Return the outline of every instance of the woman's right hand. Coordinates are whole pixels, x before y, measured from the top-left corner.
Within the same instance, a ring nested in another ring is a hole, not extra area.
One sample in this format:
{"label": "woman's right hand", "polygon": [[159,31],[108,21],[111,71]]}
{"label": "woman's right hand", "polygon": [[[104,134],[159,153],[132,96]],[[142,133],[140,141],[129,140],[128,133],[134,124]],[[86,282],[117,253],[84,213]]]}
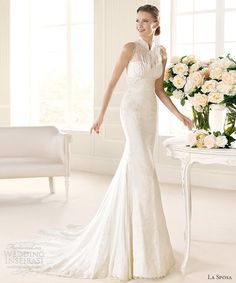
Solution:
{"label": "woman's right hand", "polygon": [[93,124],[90,130],[90,134],[91,134],[93,130],[98,134],[99,134],[99,130],[101,125],[103,121],[103,119],[104,118],[100,117],[96,119]]}

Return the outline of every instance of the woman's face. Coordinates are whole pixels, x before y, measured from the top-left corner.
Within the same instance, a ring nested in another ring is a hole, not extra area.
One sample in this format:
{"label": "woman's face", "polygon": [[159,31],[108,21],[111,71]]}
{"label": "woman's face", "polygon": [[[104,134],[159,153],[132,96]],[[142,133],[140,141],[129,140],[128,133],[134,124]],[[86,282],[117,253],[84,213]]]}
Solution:
{"label": "woman's face", "polygon": [[137,13],[136,24],[136,28],[140,36],[145,37],[150,36],[155,34],[155,31],[158,26],[159,26],[159,22],[154,20],[154,19],[150,13],[142,11],[140,11]]}

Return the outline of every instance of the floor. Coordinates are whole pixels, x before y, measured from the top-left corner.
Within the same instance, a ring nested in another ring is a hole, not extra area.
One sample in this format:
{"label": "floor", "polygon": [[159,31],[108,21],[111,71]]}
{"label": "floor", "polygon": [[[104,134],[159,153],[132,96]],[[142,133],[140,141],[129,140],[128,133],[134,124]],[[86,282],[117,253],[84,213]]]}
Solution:
{"label": "floor", "polygon": [[[70,198],[69,202],[65,204],[64,180],[60,177],[56,179],[56,192],[53,196],[49,194],[47,178],[0,180],[0,282],[9,283],[36,283],[40,282],[47,283],[66,283],[120,282],[115,279],[96,280],[82,279],[73,279],[37,274],[16,274],[10,265],[6,263],[6,248],[9,243],[27,238],[31,234],[41,229],[56,228],[71,224],[86,224],[95,214],[111,180],[111,176],[79,172],[73,172],[71,179]],[[175,267],[169,275],[163,279],[155,280],[139,279],[128,281],[137,283],[141,282],[186,283],[225,282],[236,282],[236,190],[217,190],[210,188],[192,188],[193,210],[191,251],[187,275],[182,275],[180,271],[180,265],[183,258],[184,244],[184,208],[181,188],[177,185],[161,184],[162,199],[168,227],[177,263]]]}

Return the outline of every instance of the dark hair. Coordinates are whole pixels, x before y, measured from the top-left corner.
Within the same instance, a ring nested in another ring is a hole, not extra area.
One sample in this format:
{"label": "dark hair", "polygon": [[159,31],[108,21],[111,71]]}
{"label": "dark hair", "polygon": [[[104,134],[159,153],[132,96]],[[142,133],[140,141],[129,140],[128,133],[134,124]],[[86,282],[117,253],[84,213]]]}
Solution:
{"label": "dark hair", "polygon": [[[139,11],[146,12],[147,12],[151,14],[155,21],[158,21],[159,19],[159,11],[157,7],[152,5],[147,4],[147,5],[140,6],[137,10],[137,14]],[[160,26],[156,29],[155,34],[155,35],[159,35],[160,33]]]}

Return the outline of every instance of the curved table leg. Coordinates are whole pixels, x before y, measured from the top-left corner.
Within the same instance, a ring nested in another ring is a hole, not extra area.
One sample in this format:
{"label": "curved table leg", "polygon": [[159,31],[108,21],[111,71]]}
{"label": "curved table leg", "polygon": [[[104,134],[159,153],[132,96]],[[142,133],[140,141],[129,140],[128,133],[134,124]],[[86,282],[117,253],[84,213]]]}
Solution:
{"label": "curved table leg", "polygon": [[182,177],[182,188],[184,196],[185,206],[186,221],[185,226],[185,252],[184,259],[181,266],[181,271],[184,275],[186,272],[186,268],[189,257],[190,252],[191,232],[191,219],[192,209],[191,194],[190,169],[192,164],[189,158],[182,160],[181,168],[182,172],[181,171]]}

